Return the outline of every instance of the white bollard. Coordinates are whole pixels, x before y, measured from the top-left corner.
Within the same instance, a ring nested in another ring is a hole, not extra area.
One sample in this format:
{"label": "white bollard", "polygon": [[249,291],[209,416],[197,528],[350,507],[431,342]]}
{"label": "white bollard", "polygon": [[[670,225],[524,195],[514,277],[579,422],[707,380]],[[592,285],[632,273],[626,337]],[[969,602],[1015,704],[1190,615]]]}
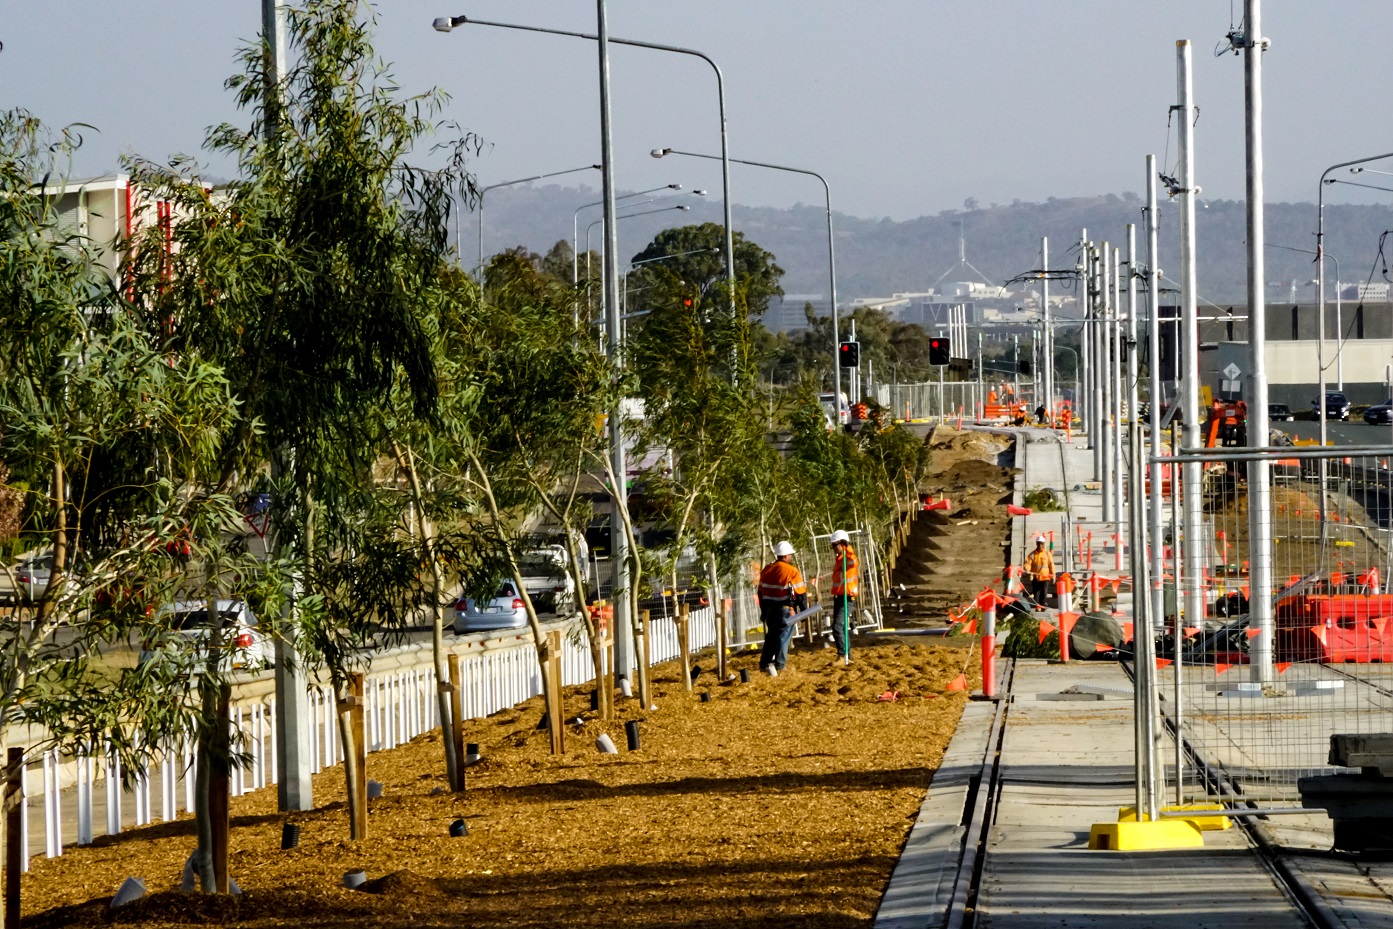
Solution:
{"label": "white bollard", "polygon": [[77,767],[77,782],[76,787],[77,809],[78,845],[90,844],[93,840],[93,780],[92,759],[84,752],[79,752],[76,759]]}
{"label": "white bollard", "polygon": [[122,884],[111,900],[110,907],[115,908],[132,902],[146,895],[146,888],[142,879],[129,876]]}
{"label": "white bollard", "polygon": [[62,856],[61,813],[61,799],[58,782],[58,759],[56,749],[43,754],[43,769],[46,855],[50,858]]}

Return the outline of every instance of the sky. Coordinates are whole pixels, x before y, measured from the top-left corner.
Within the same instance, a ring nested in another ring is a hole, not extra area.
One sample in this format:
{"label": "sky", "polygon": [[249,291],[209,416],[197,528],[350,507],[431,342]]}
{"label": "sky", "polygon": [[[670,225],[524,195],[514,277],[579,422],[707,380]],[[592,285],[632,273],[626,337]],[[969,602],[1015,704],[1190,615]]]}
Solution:
{"label": "sky", "polygon": [[[1214,52],[1243,14],[1239,0],[699,0],[607,0],[610,35],[697,49],[713,58],[725,74],[731,156],[819,171],[831,185],[834,210],[857,216],[901,220],[961,207],[968,198],[987,204],[1143,191],[1146,153],[1174,167],[1177,139],[1167,110],[1176,100],[1176,39],[1192,40],[1196,103],[1196,179],[1207,199],[1240,199],[1244,192],[1243,58]],[[7,0],[0,8],[0,107],[23,107],[53,126],[88,123],[75,175],[112,174],[124,152],[156,159],[200,151],[206,128],[225,120],[245,122],[222,83],[236,68],[234,53],[260,29],[260,0]],[[440,87],[452,97],[442,116],[479,135],[487,145],[472,165],[481,186],[597,163],[600,145],[597,56],[594,42],[470,24],[443,35],[430,28],[435,16],[453,15],[584,32],[596,29],[596,4],[574,0],[380,0],[375,43],[404,93]],[[1272,44],[1264,59],[1266,192],[1268,201],[1313,201],[1320,172],[1332,163],[1393,150],[1393,135],[1379,103],[1388,85],[1387,0],[1288,0],[1264,5],[1263,30]],[[615,46],[610,54],[617,186],[633,191],[670,183],[720,192],[719,163],[686,158],[651,159],[655,147],[718,154],[719,125],[713,69],[696,57]],[[732,200],[752,207],[819,203],[823,190],[814,178],[736,165],[732,173]],[[1326,189],[1329,202],[1384,202],[1393,194],[1339,185]],[[598,171],[557,179],[599,187]],[[230,174],[230,166],[212,162],[211,174]],[[1367,174],[1350,180],[1393,184]]]}

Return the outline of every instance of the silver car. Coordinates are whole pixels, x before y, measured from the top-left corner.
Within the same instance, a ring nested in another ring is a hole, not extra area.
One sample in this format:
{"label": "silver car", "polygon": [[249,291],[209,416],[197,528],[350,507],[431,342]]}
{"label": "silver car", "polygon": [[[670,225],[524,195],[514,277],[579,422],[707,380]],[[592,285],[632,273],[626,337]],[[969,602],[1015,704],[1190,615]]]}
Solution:
{"label": "silver car", "polygon": [[455,604],[455,617],[453,627],[456,634],[463,634],[471,632],[528,627],[528,620],[524,603],[511,580],[504,580],[494,597],[486,601],[479,601],[462,596]]}

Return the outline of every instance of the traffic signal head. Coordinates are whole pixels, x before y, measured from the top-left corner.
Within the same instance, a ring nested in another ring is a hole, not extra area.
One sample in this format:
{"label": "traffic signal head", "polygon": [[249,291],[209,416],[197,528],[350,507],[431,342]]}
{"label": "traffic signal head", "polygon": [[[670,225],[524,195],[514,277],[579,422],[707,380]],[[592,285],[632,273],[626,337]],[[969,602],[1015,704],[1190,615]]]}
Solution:
{"label": "traffic signal head", "polygon": [[839,348],[839,365],[843,368],[855,368],[859,367],[859,343],[852,341],[845,341],[840,343]]}
{"label": "traffic signal head", "polygon": [[933,365],[948,365],[951,361],[950,340],[946,337],[931,337],[929,344],[929,363]]}

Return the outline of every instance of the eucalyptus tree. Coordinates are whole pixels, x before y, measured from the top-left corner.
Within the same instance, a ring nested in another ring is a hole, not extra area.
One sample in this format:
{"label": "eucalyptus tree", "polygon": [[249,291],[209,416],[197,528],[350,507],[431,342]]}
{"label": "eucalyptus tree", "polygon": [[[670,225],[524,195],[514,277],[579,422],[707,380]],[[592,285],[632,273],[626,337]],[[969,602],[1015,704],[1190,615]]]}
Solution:
{"label": "eucalyptus tree", "polygon": [[137,292],[108,276],[92,243],[66,229],[54,207],[64,179],[56,171],[72,146],[71,137],[50,138],[35,118],[19,110],[0,114],[0,318],[0,457],[24,491],[23,539],[51,565],[47,582],[0,615],[0,733],[13,733],[31,723],[44,739],[24,746],[31,753],[55,747],[89,756],[115,755],[129,778],[172,744],[208,730],[202,696],[223,678],[219,667],[189,682],[165,661],[131,663],[119,654],[166,637],[167,616],[157,607],[172,598],[244,590],[245,555],[221,543],[242,521],[229,496],[207,490],[222,443],[235,425],[236,405],[221,369],[194,354],[168,354],[144,328]]}
{"label": "eucalyptus tree", "polygon": [[[176,157],[168,167],[135,158],[130,164],[135,184],[173,205],[172,250],[154,229],[137,247],[131,274],[162,285],[152,289],[151,323],[161,325],[169,351],[212,360],[224,368],[237,404],[236,425],[219,449],[218,489],[244,489],[270,481],[276,560],[296,582],[282,587],[288,609],[283,633],[328,669],[338,697],[346,757],[354,754],[348,674],[365,659],[363,649],[382,626],[399,628],[413,613],[419,594],[402,589],[415,579],[380,534],[395,531],[388,517],[365,519],[377,462],[392,451],[378,412],[398,388],[412,414],[429,422],[438,410],[438,382],[426,321],[450,250],[447,220],[453,197],[475,195],[463,162],[478,143],[471,135],[445,140],[445,168],[423,169],[408,162],[438,128],[443,95],[436,91],[399,100],[387,66],[375,58],[370,42],[371,16],[357,0],[313,0],[290,12],[290,38],[300,63],[273,85],[261,45],[242,50],[243,71],[226,83],[250,118],[245,128],[226,124],[211,129],[205,146],[237,163],[237,180],[216,190],[201,180],[194,160]],[[351,812],[361,810],[356,764],[346,764]]]}

